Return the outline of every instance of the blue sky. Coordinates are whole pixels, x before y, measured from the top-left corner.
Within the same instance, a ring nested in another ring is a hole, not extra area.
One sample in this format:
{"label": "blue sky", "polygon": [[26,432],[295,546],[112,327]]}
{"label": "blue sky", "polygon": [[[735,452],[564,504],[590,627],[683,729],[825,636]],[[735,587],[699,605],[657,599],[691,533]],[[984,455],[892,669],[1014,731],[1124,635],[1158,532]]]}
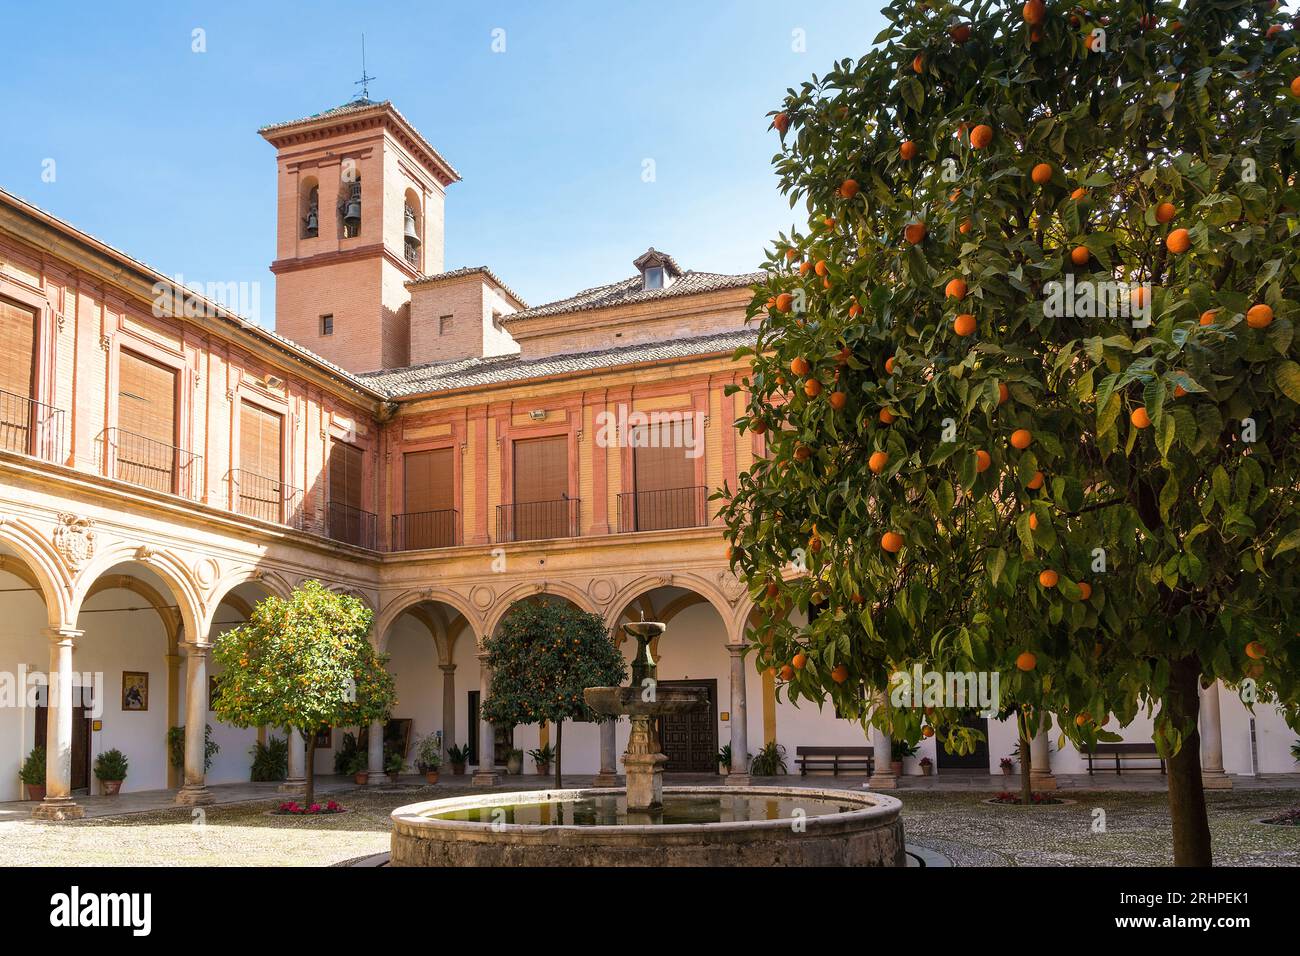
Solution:
{"label": "blue sky", "polygon": [[[365,33],[372,99],[390,99],[464,176],[447,194],[447,268],[485,263],[534,305],[631,274],[631,261],[649,245],[672,253],[685,268],[734,273],[755,268],[764,243],[795,219],[770,170],[776,140],[763,115],[793,86],[841,57],[862,55],[884,20],[862,2],[520,2],[488,3],[40,3],[7,9],[4,31],[23,42],[7,44],[0,185],[165,272],[204,282],[261,281],[263,323],[273,316],[274,150],[255,133],[261,125],[308,115],[351,99],[360,70],[360,34]],[[193,29],[206,31],[206,53],[190,52]],[[505,30],[505,53],[492,53],[492,30]],[[55,160],[55,182],[41,181],[46,159]],[[642,182],[644,160],[654,160],[655,182]],[[794,52],[795,30],[802,30],[807,52]]]}

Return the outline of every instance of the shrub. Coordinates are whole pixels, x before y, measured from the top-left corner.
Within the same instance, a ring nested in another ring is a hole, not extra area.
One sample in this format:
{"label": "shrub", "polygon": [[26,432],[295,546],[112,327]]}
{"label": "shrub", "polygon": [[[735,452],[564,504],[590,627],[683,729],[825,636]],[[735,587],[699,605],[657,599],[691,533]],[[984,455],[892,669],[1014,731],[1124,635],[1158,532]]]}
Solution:
{"label": "shrub", "polygon": [[253,758],[250,779],[255,782],[281,781],[288,777],[288,748],[287,739],[272,736],[267,739],[265,744],[259,741],[249,751]]}
{"label": "shrub", "polygon": [[99,754],[96,758],[94,765],[94,776],[101,781],[121,781],[126,779],[128,768],[128,761],[125,755],[119,750],[115,748]]}

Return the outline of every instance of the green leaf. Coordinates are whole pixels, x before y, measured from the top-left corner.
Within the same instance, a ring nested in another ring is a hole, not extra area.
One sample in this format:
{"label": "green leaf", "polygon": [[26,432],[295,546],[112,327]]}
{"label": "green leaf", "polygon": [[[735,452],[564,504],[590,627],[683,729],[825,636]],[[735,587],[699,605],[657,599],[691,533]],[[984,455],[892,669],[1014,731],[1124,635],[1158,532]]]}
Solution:
{"label": "green leaf", "polygon": [[1292,401],[1300,404],[1300,365],[1290,359],[1279,363],[1274,372],[1274,379],[1279,389]]}

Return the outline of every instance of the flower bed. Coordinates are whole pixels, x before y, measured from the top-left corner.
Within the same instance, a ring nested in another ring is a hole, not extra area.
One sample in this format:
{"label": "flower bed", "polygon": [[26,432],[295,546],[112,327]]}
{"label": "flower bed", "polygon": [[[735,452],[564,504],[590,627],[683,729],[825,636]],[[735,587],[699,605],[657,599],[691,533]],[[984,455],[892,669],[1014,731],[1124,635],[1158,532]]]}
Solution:
{"label": "flower bed", "polygon": [[[1061,805],[1074,802],[1035,791],[1030,794],[1031,805],[1036,806]],[[989,804],[1004,805],[1023,805],[1020,792],[1002,791],[995,797],[984,802]]]}
{"label": "flower bed", "polygon": [[333,814],[345,812],[343,807],[333,800],[329,800],[326,804],[314,803],[308,806],[303,806],[295,801],[287,801],[280,804],[276,810],[272,811],[273,815],[316,815]]}

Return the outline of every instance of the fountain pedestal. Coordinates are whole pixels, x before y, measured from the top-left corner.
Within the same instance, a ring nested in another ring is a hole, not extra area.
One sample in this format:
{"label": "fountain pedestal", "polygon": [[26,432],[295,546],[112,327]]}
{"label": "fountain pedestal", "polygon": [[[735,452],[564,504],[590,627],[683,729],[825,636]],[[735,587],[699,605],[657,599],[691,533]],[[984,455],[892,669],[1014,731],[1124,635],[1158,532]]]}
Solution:
{"label": "fountain pedestal", "polygon": [[663,800],[663,767],[669,759],[660,751],[649,715],[638,714],[632,716],[632,729],[627,750],[623,758],[626,777],[627,803],[629,810],[637,809],[654,810],[662,808]]}

